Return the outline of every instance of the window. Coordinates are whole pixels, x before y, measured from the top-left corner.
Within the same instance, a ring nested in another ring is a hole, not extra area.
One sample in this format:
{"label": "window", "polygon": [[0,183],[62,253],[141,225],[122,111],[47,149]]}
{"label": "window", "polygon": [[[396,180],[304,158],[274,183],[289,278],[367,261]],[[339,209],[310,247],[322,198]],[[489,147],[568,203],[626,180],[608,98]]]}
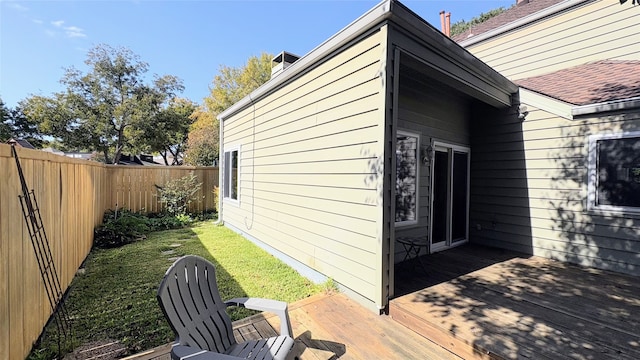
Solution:
{"label": "window", "polygon": [[238,200],[239,190],[239,146],[238,148],[234,148],[224,152],[224,161],[223,168],[224,166],[223,183],[223,196],[225,199]]}
{"label": "window", "polygon": [[395,221],[396,225],[408,225],[417,224],[418,216],[417,210],[418,188],[419,150],[420,148],[419,135],[398,130],[396,142],[396,192]]}
{"label": "window", "polygon": [[608,135],[594,135],[589,137],[589,171],[588,194],[589,208],[625,212],[640,212],[640,132]]}

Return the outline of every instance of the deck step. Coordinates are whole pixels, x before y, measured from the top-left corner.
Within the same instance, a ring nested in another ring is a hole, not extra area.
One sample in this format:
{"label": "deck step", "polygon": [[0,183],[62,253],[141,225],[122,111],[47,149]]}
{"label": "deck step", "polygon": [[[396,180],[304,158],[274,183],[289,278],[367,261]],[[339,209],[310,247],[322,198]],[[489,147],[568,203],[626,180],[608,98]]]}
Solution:
{"label": "deck step", "polygon": [[469,342],[464,339],[457,337],[449,331],[438,326],[406,310],[401,306],[391,301],[389,305],[389,315],[392,319],[420,335],[438,344],[449,351],[464,359],[487,360],[505,360],[507,359],[499,355],[477,345]]}

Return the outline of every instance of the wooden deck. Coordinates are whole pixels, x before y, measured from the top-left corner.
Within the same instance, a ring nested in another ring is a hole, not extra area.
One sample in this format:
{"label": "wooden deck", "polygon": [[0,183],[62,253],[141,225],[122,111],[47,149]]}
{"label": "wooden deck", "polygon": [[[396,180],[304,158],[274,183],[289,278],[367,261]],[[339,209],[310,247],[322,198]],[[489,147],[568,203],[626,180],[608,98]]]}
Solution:
{"label": "wooden deck", "polygon": [[[295,345],[290,358],[303,360],[350,359],[407,359],[460,360],[457,356],[384,315],[380,316],[364,308],[342,294],[325,295],[321,294],[289,305],[289,312],[295,338]],[[273,336],[279,328],[278,317],[264,313],[234,323],[234,330],[237,341]],[[170,345],[165,345],[127,358],[131,360],[169,360]]]}
{"label": "wooden deck", "polygon": [[422,257],[428,273],[409,261],[396,267],[396,298],[390,302],[389,313],[392,318],[466,359],[640,359],[640,278],[580,267],[506,251],[470,245]]}

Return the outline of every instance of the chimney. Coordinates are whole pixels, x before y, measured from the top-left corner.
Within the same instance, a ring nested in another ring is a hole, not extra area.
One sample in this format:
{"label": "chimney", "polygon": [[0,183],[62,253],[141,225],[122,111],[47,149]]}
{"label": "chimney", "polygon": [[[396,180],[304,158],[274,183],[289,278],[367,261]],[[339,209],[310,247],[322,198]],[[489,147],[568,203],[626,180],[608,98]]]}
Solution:
{"label": "chimney", "polygon": [[529,0],[516,0],[516,6],[523,5],[529,3]]}
{"label": "chimney", "polygon": [[300,58],[299,56],[284,51],[279,54],[273,58],[271,66],[272,67],[271,72],[271,78],[275,77]]}
{"label": "chimney", "polygon": [[441,11],[440,13],[441,27],[441,31],[448,37],[450,37],[450,19],[451,13],[449,12],[448,11],[445,15],[445,11]]}
{"label": "chimney", "polygon": [[450,21],[451,13],[449,12],[447,12],[445,16],[446,18],[445,27],[446,31],[445,33],[447,37],[450,37]]}

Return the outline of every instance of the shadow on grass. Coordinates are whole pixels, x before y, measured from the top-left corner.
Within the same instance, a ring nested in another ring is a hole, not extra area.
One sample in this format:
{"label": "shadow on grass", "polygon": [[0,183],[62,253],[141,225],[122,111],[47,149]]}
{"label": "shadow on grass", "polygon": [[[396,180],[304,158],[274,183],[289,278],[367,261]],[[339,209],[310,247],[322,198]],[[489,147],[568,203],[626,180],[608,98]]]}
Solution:
{"label": "shadow on grass", "polygon": [[[168,267],[179,257],[188,254],[196,254],[211,260],[217,267],[220,290],[222,298],[243,297],[247,295],[240,284],[216,260],[202,243],[194,230],[206,225],[200,224],[190,228],[162,231],[149,234],[147,239],[117,248],[107,249],[93,249],[71,283],[66,300],[66,305],[70,315],[74,340],[64,352],[68,352],[81,345],[89,343],[105,343],[120,342],[126,349],[117,356],[122,356],[135,353],[174,341],[174,335],[164,317],[156,299],[157,288]],[[48,324],[38,342],[32,350],[29,359],[51,359],[57,357],[58,349],[56,329],[55,324]],[[234,320],[250,314],[237,310],[232,316]]]}

